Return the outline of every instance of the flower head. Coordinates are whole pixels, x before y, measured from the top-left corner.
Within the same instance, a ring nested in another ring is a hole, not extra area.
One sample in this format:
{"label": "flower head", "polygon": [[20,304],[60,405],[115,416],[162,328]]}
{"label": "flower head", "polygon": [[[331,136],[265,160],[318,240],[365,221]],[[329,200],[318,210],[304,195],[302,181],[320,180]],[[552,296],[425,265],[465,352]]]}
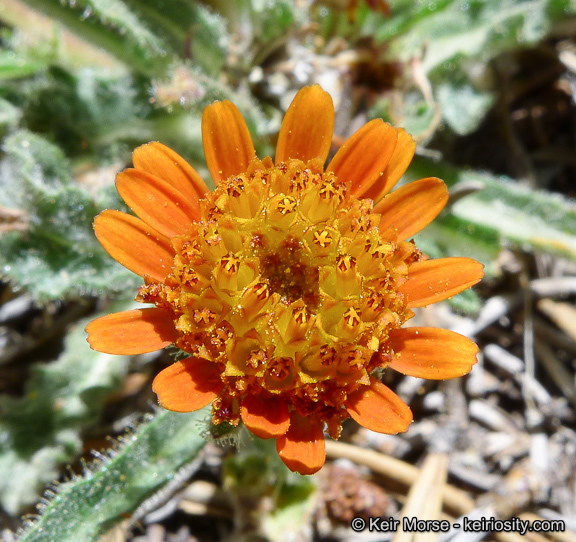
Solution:
{"label": "flower head", "polygon": [[407,405],[375,376],[376,369],[391,368],[406,375],[443,380],[467,374],[476,360],[477,346],[470,340],[449,330],[401,326],[413,316],[411,309],[446,299],[481,280],[482,265],[468,258],[427,259],[409,239],[436,217],[449,197],[443,181],[433,178],[419,180],[390,193],[412,159],[416,144],[405,131],[375,119],[352,135],[324,170],[332,138],[334,112],[331,97],[318,86],[301,89],[287,112],[279,136],[275,159],[257,159],[247,126],[237,108],[228,101],[214,103],[204,111],[202,129],[205,157],[216,188],[210,192],[201,178],[179,155],[157,142],[137,148],[133,156],[134,167],[117,176],[117,190],[139,218],[109,209],[95,218],[95,234],[112,257],[145,279],[136,300],[156,306],[99,317],[87,327],[92,348],[113,354],[140,354],[174,344],[190,356],[161,371],[152,384],[162,406],[173,411],[194,411],[212,403],[213,423],[243,423],[256,436],[276,439],[279,455],[290,469],[307,474],[317,471],[325,461],[324,430],[337,439],[344,419],[351,417],[373,431],[395,434],[407,429],[413,417]]}

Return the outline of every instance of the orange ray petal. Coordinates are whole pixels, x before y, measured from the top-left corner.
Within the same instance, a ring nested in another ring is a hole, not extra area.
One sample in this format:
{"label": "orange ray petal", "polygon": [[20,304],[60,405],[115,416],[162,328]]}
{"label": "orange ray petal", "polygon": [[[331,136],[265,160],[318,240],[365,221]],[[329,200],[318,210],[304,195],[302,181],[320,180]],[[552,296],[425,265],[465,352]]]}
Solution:
{"label": "orange ray petal", "polygon": [[407,430],[413,418],[411,410],[398,396],[382,383],[373,379],[370,386],[364,386],[349,395],[345,405],[350,416],[362,426],[376,432],[388,434],[396,434]]}
{"label": "orange ray petal", "polygon": [[127,169],[117,175],[116,186],[119,193],[124,200],[137,215],[155,230],[168,237],[173,237],[185,233],[189,228],[191,223],[200,217],[198,201],[191,201],[173,186],[157,177],[144,171],[136,169]]}
{"label": "orange ray petal", "polygon": [[277,450],[280,457],[290,470],[304,474],[313,474],[322,468],[325,461],[325,441],[323,431],[323,422],[314,418],[301,417],[296,411],[291,413],[290,426],[286,434],[277,438]]}
{"label": "orange ray petal", "polygon": [[225,387],[220,378],[221,371],[218,365],[212,362],[198,358],[187,358],[176,362],[159,373],[153,381],[153,390],[158,396],[160,404],[168,410],[179,412],[190,412],[198,410],[206,406],[216,399]]}
{"label": "orange ray petal", "polygon": [[174,251],[168,238],[158,232],[139,219],[121,212],[112,210],[105,210],[94,219],[94,228],[96,236],[107,252],[120,263],[133,272],[141,276],[148,275],[162,282],[171,269],[173,261]]}
{"label": "orange ray petal", "polygon": [[378,227],[381,233],[391,226],[397,228],[399,240],[404,240],[412,236],[432,222],[444,207],[448,199],[448,191],[443,181],[436,178],[426,178],[405,185],[388,195],[374,207],[374,211],[381,214],[382,218]]}
{"label": "orange ray petal", "polygon": [[404,128],[398,128],[398,138],[393,154],[382,178],[371,186],[363,195],[364,198],[369,198],[378,203],[397,183],[406,171],[412,160],[416,149],[416,143]]}
{"label": "orange ray petal", "polygon": [[397,357],[387,366],[405,375],[435,380],[459,377],[469,373],[472,367],[477,361],[478,347],[473,341],[455,332],[443,329],[426,327],[412,327],[398,329],[390,332],[389,341]]}
{"label": "orange ray petal", "polygon": [[257,436],[264,439],[275,437],[283,435],[287,432],[290,425],[290,415],[286,401],[277,396],[267,397],[263,397],[259,395],[248,395],[244,400],[241,407],[241,414],[242,420],[248,429]]}
{"label": "orange ray petal", "polygon": [[96,319],[89,323],[85,330],[89,335],[87,340],[92,348],[100,352],[121,355],[135,355],[159,350],[175,342],[178,337],[178,333],[175,328],[173,322],[168,313],[161,309],[155,308],[145,308],[115,313]]}
{"label": "orange ray petal", "polygon": [[318,85],[313,85],[302,89],[298,92],[287,111],[282,124],[277,144],[275,162],[278,164],[291,158],[306,161],[319,157],[324,162],[329,154],[334,126],[334,108],[331,96]]}
{"label": "orange ray petal", "polygon": [[327,171],[333,171],[340,181],[352,181],[352,194],[357,197],[361,197],[372,185],[384,176],[386,168],[394,152],[398,137],[398,130],[380,119],[376,119],[371,121],[349,138],[338,151],[327,167]]}
{"label": "orange ray petal", "polygon": [[169,183],[182,193],[185,197],[191,201],[196,201],[210,190],[196,171],[177,153],[168,147],[158,142],[152,142],[141,146],[134,150],[133,155],[133,163],[135,168],[146,172],[156,176]]}
{"label": "orange ray petal", "polygon": [[408,281],[399,288],[399,292],[408,295],[408,308],[420,307],[446,299],[478,283],[483,277],[483,265],[474,259],[461,257],[445,258],[422,261],[413,263],[409,268]]}
{"label": "orange ray petal", "polygon": [[202,117],[202,137],[205,156],[208,168],[215,183],[246,171],[248,165],[255,155],[255,151],[250,133],[242,114],[234,104],[227,100],[222,102],[216,102],[206,107]]}

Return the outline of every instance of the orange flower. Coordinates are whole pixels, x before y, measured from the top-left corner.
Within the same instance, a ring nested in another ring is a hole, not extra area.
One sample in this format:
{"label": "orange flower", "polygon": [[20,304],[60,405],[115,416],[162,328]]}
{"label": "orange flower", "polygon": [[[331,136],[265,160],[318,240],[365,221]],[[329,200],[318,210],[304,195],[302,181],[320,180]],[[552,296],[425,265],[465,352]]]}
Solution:
{"label": "orange flower", "polygon": [[443,300],[477,283],[483,276],[481,264],[469,258],[427,259],[408,239],[437,217],[449,197],[443,181],[427,177],[389,193],[410,164],[416,145],[406,131],[374,119],[342,145],[325,170],[335,120],[331,97],[317,85],[300,90],[287,112],[279,136],[275,159],[257,159],[248,129],[238,109],[228,101],[214,103],[204,111],[202,126],[204,152],[216,189],[211,193],[199,175],[174,151],[157,142],[138,147],[133,154],[134,167],[117,176],[117,190],[139,218],[113,210],[103,211],[93,223],[98,239],[113,258],[145,279],[136,300],[156,306],[96,318],[87,328],[91,347],[112,354],[141,354],[174,344],[190,356],[164,369],[154,380],[154,389],[165,409],[182,412],[193,411],[213,403],[213,423],[242,423],[259,438],[276,438],[278,454],[289,468],[304,474],[316,473],[325,461],[324,430],[337,439],[344,419],[351,417],[368,429],[393,434],[406,430],[413,419],[409,407],[374,375],[376,370],[389,367],[407,375],[432,379],[454,378],[468,373],[476,360],[477,346],[470,340],[451,331],[424,327],[401,328],[413,314],[410,309]]}

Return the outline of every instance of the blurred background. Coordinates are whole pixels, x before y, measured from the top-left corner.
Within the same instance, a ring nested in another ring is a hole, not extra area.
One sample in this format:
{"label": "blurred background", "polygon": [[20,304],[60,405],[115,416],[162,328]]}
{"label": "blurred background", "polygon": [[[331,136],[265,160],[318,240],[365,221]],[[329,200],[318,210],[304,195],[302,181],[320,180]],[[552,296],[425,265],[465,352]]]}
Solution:
{"label": "blurred background", "polygon": [[[565,521],[564,533],[494,533],[487,529],[483,539],[532,542],[576,540],[576,204],[576,2],[570,0],[65,0],[0,0],[0,526],[5,541],[90,540],[172,542],[224,540],[392,540],[393,533],[353,532],[351,518],[390,517],[401,511],[423,519],[454,519],[464,514]],[[486,278],[478,287],[416,314],[417,322],[452,329],[475,339],[481,348],[480,362],[467,378],[437,383],[386,373],[383,377],[412,408],[416,420],[405,435],[376,435],[348,421],[339,447],[328,447],[328,465],[311,479],[287,474],[262,444],[242,443],[236,455],[228,437],[207,433],[205,414],[175,417],[153,410],[152,378],[173,359],[170,351],[132,357],[106,355],[89,350],[83,329],[94,316],[131,307],[140,279],[108,257],[92,233],[93,217],[104,208],[127,210],[114,189],[115,174],[130,165],[134,147],[156,139],[178,151],[208,180],[201,144],[200,120],[203,107],[217,99],[231,99],[246,117],[259,156],[272,155],[283,114],[299,88],[318,82],[333,98],[337,114],[332,153],[358,128],[377,116],[408,130],[418,142],[417,155],[403,181],[432,176],[444,178],[452,193],[447,210],[415,240],[430,256],[470,256],[486,264]],[[403,542],[419,538],[404,532]]]}

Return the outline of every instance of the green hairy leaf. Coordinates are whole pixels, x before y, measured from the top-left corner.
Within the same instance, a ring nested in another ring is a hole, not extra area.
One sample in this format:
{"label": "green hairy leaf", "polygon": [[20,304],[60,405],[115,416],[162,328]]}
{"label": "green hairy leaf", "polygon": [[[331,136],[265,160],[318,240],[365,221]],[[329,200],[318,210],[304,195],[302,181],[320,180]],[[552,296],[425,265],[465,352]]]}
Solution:
{"label": "green hairy leaf", "polygon": [[[493,103],[494,98],[489,63],[499,54],[533,46],[548,35],[555,23],[564,20],[568,15],[576,13],[576,5],[566,0],[458,0],[439,0],[432,2],[418,2],[400,0],[393,5],[393,17],[370,17],[380,22],[371,21],[363,30],[366,35],[374,35],[377,41],[388,43],[388,58],[392,61],[410,62],[417,58],[419,69],[430,81],[443,118],[456,134],[463,135],[473,132],[478,126]],[[406,124],[416,124],[414,111],[405,110]]]}
{"label": "green hairy leaf", "polygon": [[[413,162],[408,178],[424,177],[433,172],[451,187],[464,182],[485,187],[456,201],[447,212],[439,217],[418,236],[424,250],[430,249],[433,255],[451,255],[472,256],[489,266],[497,254],[502,244],[521,250],[541,252],[576,260],[576,207],[574,203],[560,195],[531,189],[502,176],[498,177],[489,174],[457,169],[443,164],[418,159]],[[431,242],[436,250],[429,245],[424,246]]]}
{"label": "green hairy leaf", "polygon": [[92,230],[92,221],[98,210],[90,195],[72,179],[67,162],[60,150],[42,138],[29,132],[19,131],[5,140],[4,145],[6,156],[0,164],[0,179],[3,189],[0,193],[0,206],[21,213],[27,225],[26,231],[10,231],[0,236],[0,271],[18,285],[26,288],[38,301],[100,291],[108,291],[111,287],[118,290],[136,286],[138,278],[113,261],[99,244]]}
{"label": "green hairy leaf", "polygon": [[74,459],[81,450],[81,430],[97,422],[108,395],[119,388],[127,372],[129,358],[125,356],[114,356],[93,351],[88,347],[84,328],[91,318],[78,322],[67,336],[61,356],[52,363],[34,365],[23,398],[0,397],[0,440],[3,444],[0,454],[0,503],[10,514],[16,514],[36,501],[44,485],[56,479],[61,465]]}
{"label": "green hairy leaf", "polygon": [[456,134],[461,135],[466,135],[474,131],[483,119],[488,111],[494,103],[493,95],[489,93],[479,92],[470,84],[459,86],[448,83],[437,86],[437,99],[444,118]]}
{"label": "green hairy leaf", "polygon": [[23,78],[38,73],[46,68],[45,62],[30,60],[11,51],[3,50],[0,53],[0,81]]}
{"label": "green hairy leaf", "polygon": [[177,413],[160,410],[132,433],[127,435],[97,463],[89,467],[83,477],[76,477],[57,486],[56,494],[44,504],[41,516],[35,521],[31,522],[18,539],[21,542],[46,542],[50,540],[61,542],[91,542],[97,540],[124,516],[132,514],[144,500],[151,496],[174,477],[179,469],[197,457],[206,442],[200,434],[204,431],[206,414],[203,410],[192,413]]}
{"label": "green hairy leaf", "polygon": [[464,2],[457,0],[441,0],[433,2],[414,2],[403,0],[394,5],[394,17],[383,20],[376,34],[376,39],[383,41],[393,38],[390,55],[407,59],[424,49],[423,66],[425,71],[429,72],[456,56],[468,57],[478,55],[485,61],[504,51],[528,46],[543,38],[555,22],[574,12],[575,7],[564,0],[471,0]]}
{"label": "green hairy leaf", "polygon": [[173,53],[164,40],[152,32],[135,12],[122,0],[71,0],[67,3],[56,0],[27,0],[28,4],[68,27],[85,39],[106,50],[134,70],[149,75],[161,73],[170,63]]}

